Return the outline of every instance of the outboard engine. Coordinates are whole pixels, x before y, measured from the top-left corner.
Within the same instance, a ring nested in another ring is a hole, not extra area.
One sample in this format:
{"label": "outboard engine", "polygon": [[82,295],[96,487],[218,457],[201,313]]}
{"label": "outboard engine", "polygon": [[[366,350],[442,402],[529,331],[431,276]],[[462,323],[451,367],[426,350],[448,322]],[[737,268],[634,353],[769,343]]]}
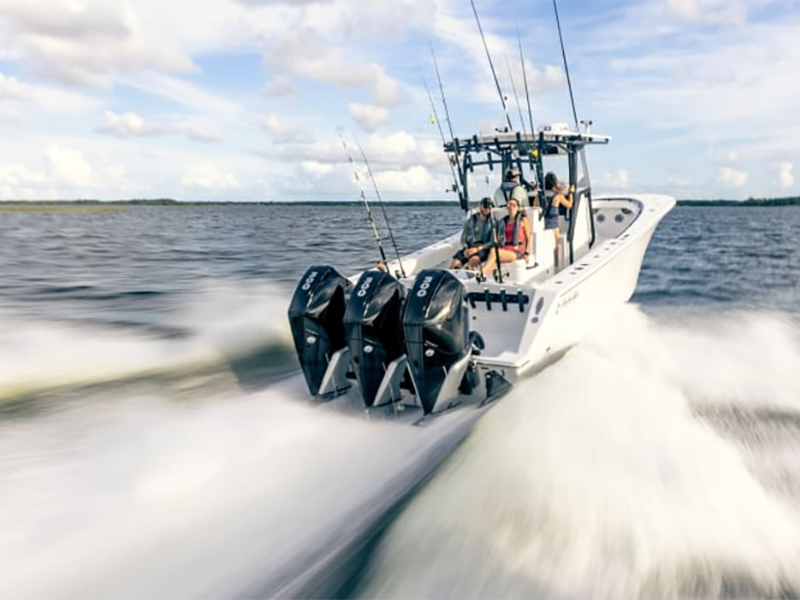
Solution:
{"label": "outboard engine", "polygon": [[[345,297],[351,286],[350,282],[330,266],[313,266],[307,270],[296,289],[288,313],[293,339],[302,370],[312,395],[338,393],[345,387],[342,383],[349,362],[341,351],[346,349],[346,344],[343,321],[345,309]],[[333,358],[337,360],[339,373],[334,374],[329,372]]]}
{"label": "outboard engine", "polygon": [[[375,270],[370,270],[363,273],[350,296],[344,318],[344,325],[347,344],[350,350],[352,364],[359,382],[364,403],[367,407],[392,401],[399,400],[399,382],[392,390],[385,386],[380,398],[376,398],[391,363],[402,357],[405,351],[402,318],[402,313],[405,290],[399,281],[386,272]],[[398,375],[400,380],[405,372],[404,365]]]}
{"label": "outboard engine", "polygon": [[468,330],[469,322],[463,287],[457,278],[446,270],[423,270],[417,277],[407,301],[403,322],[409,366],[421,405],[425,414],[448,408],[446,401],[455,399],[467,368],[471,353],[471,343]]}

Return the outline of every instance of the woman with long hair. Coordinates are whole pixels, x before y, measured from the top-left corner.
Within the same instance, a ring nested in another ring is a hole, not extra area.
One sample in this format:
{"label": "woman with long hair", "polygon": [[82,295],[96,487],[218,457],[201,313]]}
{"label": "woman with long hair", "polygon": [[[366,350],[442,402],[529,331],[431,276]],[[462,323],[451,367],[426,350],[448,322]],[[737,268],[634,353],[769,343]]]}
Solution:
{"label": "woman with long hair", "polygon": [[570,186],[567,195],[564,194],[564,187],[553,172],[548,172],[545,177],[545,198],[548,203],[545,215],[545,229],[550,229],[554,231],[555,238],[557,241],[560,235],[559,222],[559,214],[566,215],[566,211],[572,208],[575,190],[574,186]]}
{"label": "woman with long hair", "polygon": [[516,198],[511,197],[506,206],[508,213],[499,223],[497,229],[497,240],[498,246],[497,251],[491,250],[481,272],[484,277],[491,272],[497,264],[498,254],[501,263],[512,262],[521,258],[527,259],[530,253],[529,243],[531,235],[531,227],[526,215],[521,209],[519,202]]}

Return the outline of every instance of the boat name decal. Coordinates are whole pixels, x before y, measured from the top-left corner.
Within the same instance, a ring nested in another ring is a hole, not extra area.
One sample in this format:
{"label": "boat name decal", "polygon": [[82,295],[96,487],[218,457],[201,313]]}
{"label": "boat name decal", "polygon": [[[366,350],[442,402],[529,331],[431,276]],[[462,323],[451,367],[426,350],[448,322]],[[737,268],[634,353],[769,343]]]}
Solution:
{"label": "boat name decal", "polygon": [[564,308],[574,301],[579,295],[577,290],[576,290],[562,297],[558,303],[557,309],[560,309]]}
{"label": "boat name decal", "polygon": [[426,276],[420,285],[416,295],[418,298],[422,298],[426,296],[428,290],[433,279],[433,276]]}
{"label": "boat name decal", "polygon": [[314,281],[318,275],[318,271],[312,271],[303,283],[301,287],[302,291],[309,291]]}
{"label": "boat name decal", "polygon": [[372,276],[367,277],[359,288],[357,295],[358,297],[362,297],[366,296],[367,292],[371,284],[374,279]]}

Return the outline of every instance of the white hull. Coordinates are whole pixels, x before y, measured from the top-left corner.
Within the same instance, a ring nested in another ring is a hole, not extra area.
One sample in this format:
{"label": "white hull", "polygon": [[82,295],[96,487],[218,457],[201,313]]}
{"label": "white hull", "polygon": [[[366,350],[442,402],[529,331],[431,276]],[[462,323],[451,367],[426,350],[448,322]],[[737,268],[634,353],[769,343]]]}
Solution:
{"label": "white hull", "polygon": [[[486,344],[485,350],[473,358],[484,371],[497,370],[510,382],[540,366],[580,340],[614,309],[630,299],[635,289],[646,249],[657,225],[676,202],[672,197],[657,195],[636,195],[623,198],[602,197],[592,200],[596,215],[606,215],[602,222],[597,223],[597,239],[593,246],[576,255],[574,262],[557,271],[550,254],[555,251],[552,232],[543,230],[537,218],[533,215],[536,256],[527,264],[504,265],[506,274],[503,284],[493,281],[480,282],[464,273],[463,283],[468,293],[498,294],[503,290],[509,296],[522,292],[530,299],[522,313],[515,303],[504,310],[497,301],[489,307],[480,300],[470,307],[470,329],[480,333]],[[444,268],[453,252],[457,249],[458,239],[454,236],[410,255],[403,260],[408,277],[404,282],[409,288],[415,274],[424,268]],[[624,220],[618,225],[603,225],[620,214]],[[390,269],[397,266],[390,262]]]}

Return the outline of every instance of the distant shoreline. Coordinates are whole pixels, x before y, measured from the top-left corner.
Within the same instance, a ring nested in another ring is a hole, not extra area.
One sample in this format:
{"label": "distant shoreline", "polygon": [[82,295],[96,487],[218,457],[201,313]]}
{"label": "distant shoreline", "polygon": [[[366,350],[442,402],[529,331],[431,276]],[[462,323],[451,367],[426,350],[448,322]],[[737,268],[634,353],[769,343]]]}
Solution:
{"label": "distant shoreline", "polygon": [[[166,198],[162,199],[96,200],[36,200],[0,201],[0,210],[51,210],[56,209],[109,210],[120,209],[125,206],[164,206],[187,207],[232,206],[360,206],[361,202],[356,200],[282,201],[182,201]],[[750,198],[746,200],[728,200],[724,199],[708,200],[678,200],[677,205],[683,207],[777,207],[800,206],[800,197],[787,197],[783,198]],[[384,205],[399,207],[454,207],[459,205],[456,201],[424,200],[422,201],[386,201]]]}

